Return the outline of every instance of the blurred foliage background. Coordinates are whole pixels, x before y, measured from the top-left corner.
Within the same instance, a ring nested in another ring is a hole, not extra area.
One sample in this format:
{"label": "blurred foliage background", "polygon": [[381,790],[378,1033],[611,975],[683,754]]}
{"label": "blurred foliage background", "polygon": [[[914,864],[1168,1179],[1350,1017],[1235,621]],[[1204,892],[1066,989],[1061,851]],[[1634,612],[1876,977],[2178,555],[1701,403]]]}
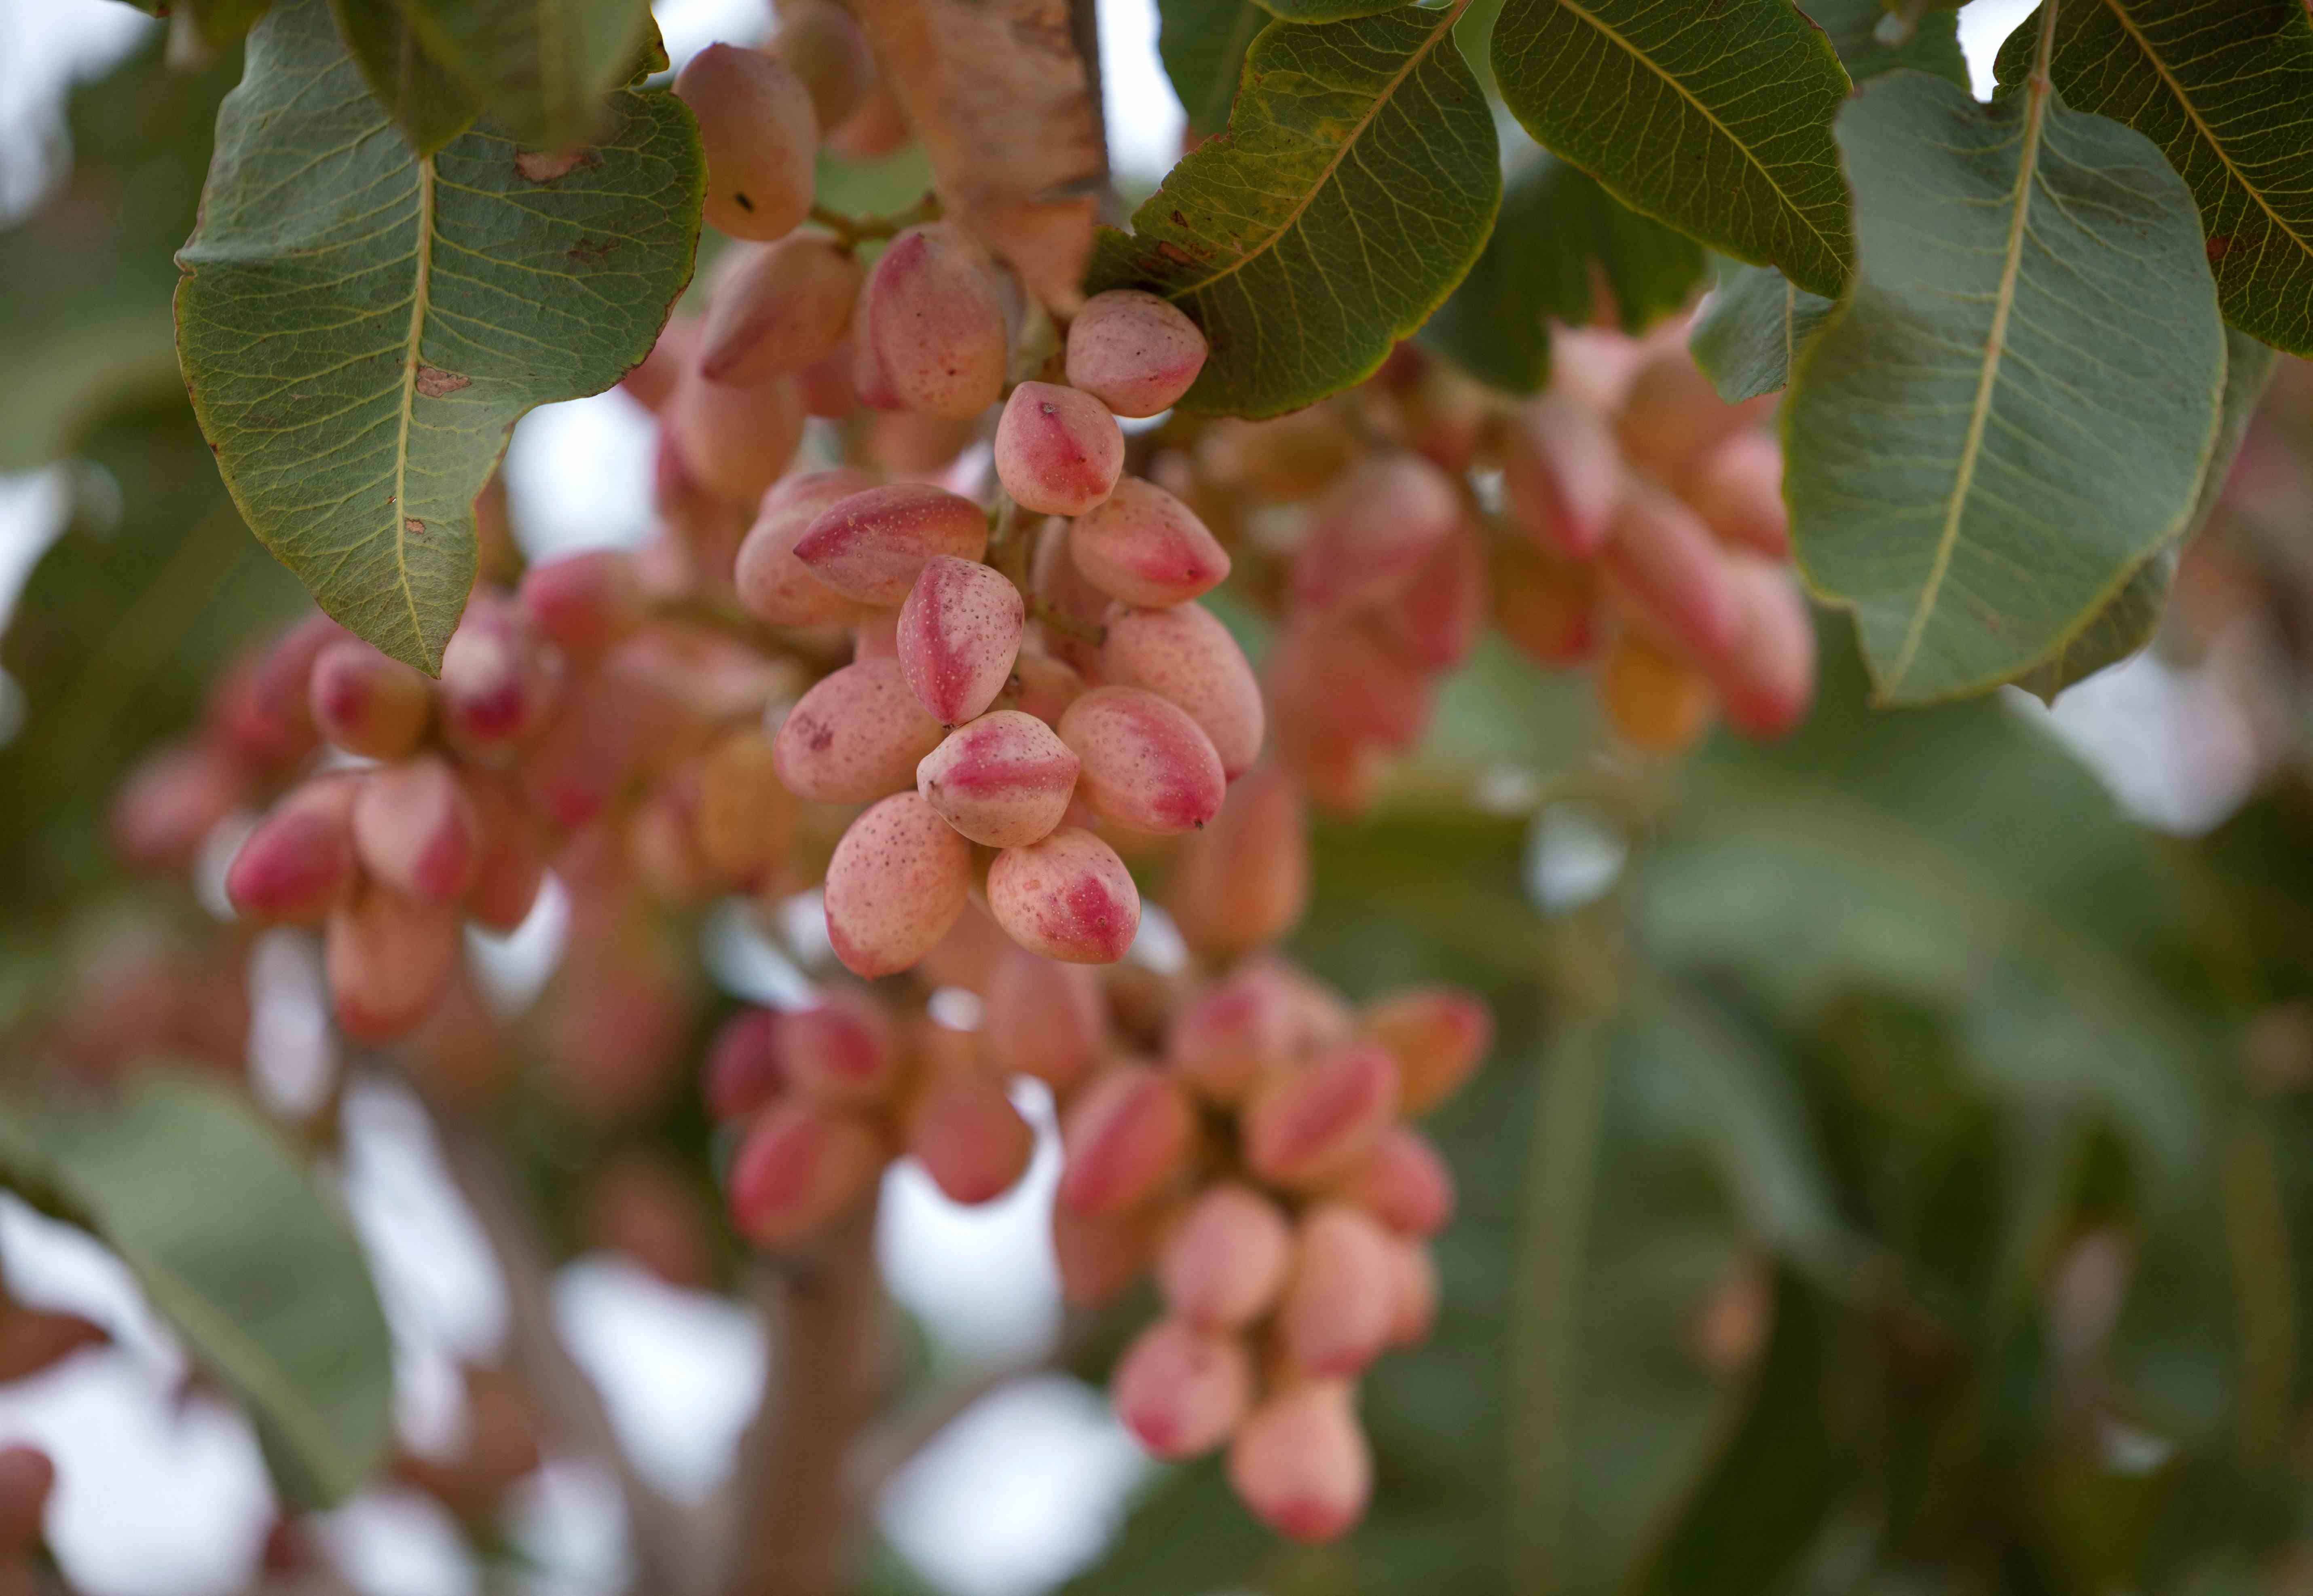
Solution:
{"label": "blurred foliage background", "polygon": [[[1367,1405],[1380,1462],[1372,1517],[1343,1547],[1293,1552],[1253,1524],[1209,1464],[1156,1475],[1072,1594],[1333,1593],[2281,1591],[2313,1585],[2313,793],[2306,780],[2313,380],[2291,362],[2257,418],[2221,510],[2187,557],[2157,654],[2246,728],[2256,785],[2200,836],[2148,830],[2018,701],[1874,714],[1843,619],[1825,620],[1825,686],[1813,723],[1781,747],[1717,744],[1683,769],[1639,770],[1599,759],[1580,693],[1497,649],[1456,681],[1430,743],[1375,819],[1320,832],[1316,900],[1294,951],[1351,995],[1433,978],[1479,989],[1500,1020],[1498,1057],[1435,1126],[1465,1195],[1444,1248],[1446,1307],[1434,1340],[1378,1366]],[[103,849],[103,800],[131,760],[198,717],[209,680],[303,602],[229,507],[175,380],[167,306],[233,58],[190,75],[165,70],[158,39],[73,98],[69,177],[0,236],[0,469],[66,460],[66,521],[19,598],[0,650],[16,706],[0,756],[0,1018],[20,1079],[60,1010],[163,968],[182,1054],[238,1078],[231,994],[240,967],[192,890],[128,881]],[[644,1156],[710,1205],[710,1138],[692,1088],[608,1120],[575,1109],[540,1064],[558,1047],[554,986],[525,1016],[474,1022],[521,1086],[491,1111],[567,1258],[587,1247],[587,1189],[613,1154]],[[3,1137],[14,1183],[56,1211],[90,1216],[55,1163],[71,1138],[21,1115]],[[234,1216],[251,1255],[283,1245],[295,1201]],[[673,921],[624,930],[655,969],[701,933]],[[1076,1373],[1097,1381],[1121,1338],[1112,1323],[1069,1337]],[[733,1000],[695,984],[682,990],[694,1046]],[[474,1037],[435,1037],[432,1068],[470,1068]],[[724,1241],[698,1284],[737,1289],[737,1250]],[[259,1328],[292,1362],[314,1322]],[[924,1343],[909,1390],[932,1390],[948,1372]],[[329,1145],[327,1112],[293,1127],[302,1145]],[[879,1564],[891,1589],[921,1587],[895,1555]]]}

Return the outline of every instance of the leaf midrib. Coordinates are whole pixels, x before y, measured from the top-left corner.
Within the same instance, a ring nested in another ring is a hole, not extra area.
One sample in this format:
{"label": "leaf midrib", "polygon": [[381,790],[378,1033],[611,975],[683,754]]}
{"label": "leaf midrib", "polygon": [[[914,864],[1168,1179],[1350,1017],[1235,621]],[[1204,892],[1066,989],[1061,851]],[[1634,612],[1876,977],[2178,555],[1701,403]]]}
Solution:
{"label": "leaf midrib", "polygon": [[2016,291],[2047,108],[2054,94],[2049,75],[2056,5],[2046,4],[2034,71],[2029,80],[2018,178],[2004,259],[1976,392],[1936,553],[1901,650],[1889,671],[1885,690],[1891,694],[1900,687],[1920,648],[1949,571],[1989,421]]}
{"label": "leaf midrib", "polygon": [[[235,1380],[262,1413],[289,1434],[303,1463],[331,1477],[322,1483],[331,1492],[344,1487],[355,1472],[325,1414],[305,1399],[294,1379],[284,1377],[281,1361],[182,1274],[142,1248],[124,1242],[106,1206],[92,1200],[76,1171],[35,1139],[28,1149],[46,1183],[68,1197],[76,1211],[75,1220],[112,1244],[128,1262],[143,1290],[164,1316],[189,1330],[199,1357]],[[146,1088],[148,1094],[170,1091],[166,1081]]]}
{"label": "leaf midrib", "polygon": [[2309,240],[2276,212],[2260,191],[2236,165],[2213,127],[2203,118],[2197,105],[2119,0],[2101,0],[2155,72],[2170,91],[2181,109],[2238,187],[2249,197],[2282,232],[2304,253],[2313,257],[2313,240]]}
{"label": "leaf midrib", "polygon": [[1297,225],[1318,193],[1324,190],[1347,157],[1412,72],[1426,60],[1440,40],[1451,38],[1454,25],[1471,0],[1457,0],[1441,13],[1429,38],[1408,58],[1403,66],[1387,81],[1368,107],[1291,209],[1256,249],[1247,250],[1228,265],[1206,278],[1166,291],[1166,299],[1176,299],[1200,292],[1241,270],[1255,259],[1269,253]]}
{"label": "leaf midrib", "polygon": [[1776,195],[1782,206],[1806,227],[1836,260],[1844,258],[1837,243],[1825,235],[1745,143],[1678,79],[1663,69],[1617,31],[1575,0],[1555,0],[1556,4],[1578,16],[1627,53],[1682,97],[1753,165]]}
{"label": "leaf midrib", "polygon": [[430,304],[430,270],[435,207],[435,163],[433,155],[418,157],[418,241],[410,316],[405,347],[394,464],[395,485],[391,506],[397,578],[409,614],[414,642],[422,654],[426,641],[407,559],[409,511],[406,497],[410,430],[424,329]]}
{"label": "leaf midrib", "polygon": [[325,1416],[306,1401],[293,1380],[282,1377],[277,1359],[242,1329],[237,1321],[175,1272],[149,1262],[146,1271],[140,1271],[147,1295],[168,1302],[164,1315],[196,1331],[195,1341],[207,1351],[208,1360],[228,1372],[253,1399],[263,1414],[292,1435],[305,1465],[330,1472],[324,1487],[334,1492],[354,1473]]}

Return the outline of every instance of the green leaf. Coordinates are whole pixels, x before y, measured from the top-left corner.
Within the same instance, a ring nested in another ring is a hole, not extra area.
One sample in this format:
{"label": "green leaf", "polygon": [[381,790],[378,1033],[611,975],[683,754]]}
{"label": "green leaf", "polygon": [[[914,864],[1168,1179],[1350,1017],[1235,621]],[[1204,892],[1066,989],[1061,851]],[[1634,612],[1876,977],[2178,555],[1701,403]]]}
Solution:
{"label": "green leaf", "polygon": [[634,80],[650,58],[664,66],[664,54],[646,0],[540,0],[512,6],[500,0],[401,0],[416,22],[438,28],[450,44],[446,57],[497,123],[531,147],[553,150],[595,139],[607,129],[606,96]]}
{"label": "green leaf", "polygon": [[1159,0],[1159,52],[1165,69],[1186,112],[1192,133],[1209,137],[1225,130],[1249,47],[1270,18],[1253,0]]}
{"label": "green leaf", "polygon": [[334,1198],[319,1190],[243,1100],[195,1075],[144,1072],[123,1102],[107,1109],[0,1109],[0,1177],[32,1200],[90,1228],[128,1263],[154,1306],[183,1336],[196,1358],[248,1404],[278,1483],[294,1502],[309,1508],[333,1505],[361,1487],[382,1460],[391,1435],[392,1364],[390,1335],[361,1250]]}
{"label": "green leaf", "polygon": [[2208,465],[2185,532],[2188,539],[2207,524],[2221,500],[2233,463],[2278,366],[2279,357],[2272,346],[2236,329],[2226,329],[2226,377],[2220,399],[2220,419]]}
{"label": "green leaf", "polygon": [[1641,873],[1635,912],[1644,947],[1671,969],[1732,969],[1780,1011],[1803,1020],[1860,985],[1948,1013],[1982,1088],[2007,1104],[2102,1113],[2171,1188],[2200,1164],[2210,1136],[2202,1083],[2210,1039],[2199,1017],[2150,973],[2185,937],[2181,903],[2143,837],[2118,816],[2108,795],[2045,734],[1992,699],[1890,716],[1868,711],[1854,652],[1827,638],[1822,710],[1803,732],[1775,750],[1719,745]]}
{"label": "green leaf", "polygon": [[1982,690],[2024,673],[2066,645],[2188,521],[2214,434],[2224,364],[2221,326],[2188,191],[2147,139],[2111,121],[2071,111],[2051,95],[2020,95],[1991,107],[1925,74],[1896,74],[1864,86],[1839,118],[1839,136],[1857,194],[1860,262],[1852,293],[1804,355],[1783,413],[1794,540],[1802,571],[1820,598],[1851,609],[1883,701],[1920,702]]}
{"label": "green leaf", "polygon": [[358,66],[369,91],[419,156],[431,156],[473,125],[481,107],[473,92],[442,56],[427,48],[427,42],[396,4],[376,0],[329,0],[344,43]]}
{"label": "green leaf", "polygon": [[2226,330],[2227,375],[2220,403],[2220,425],[2195,504],[2179,539],[2142,564],[2120,592],[2073,639],[2015,684],[2051,703],[2060,691],[2139,651],[2151,641],[2165,609],[2183,547],[2207,523],[2221,499],[2233,461],[2278,362],[2273,348],[2230,327]]}
{"label": "green leaf", "polygon": [[209,50],[220,50],[238,41],[262,14],[271,0],[126,0],[127,4],[155,18],[185,17],[199,44]]}
{"label": "green leaf", "polygon": [[1909,38],[1893,47],[1881,41],[1877,30],[1891,14],[1881,0],[1801,0],[1801,10],[1825,31],[1851,80],[1858,83],[1880,74],[1904,67],[1934,73],[1963,89],[1971,88],[1971,79],[1958,39],[1957,16],[1949,10],[1934,10],[1916,19]]}
{"label": "green leaf", "polygon": [[2014,685],[2050,704],[2066,688],[2139,652],[2152,641],[2164,611],[2178,563],[2178,549],[2174,546],[2159,551],[2133,572],[2122,590],[2090,618],[2089,622],[2033,670],[2015,679]]}
{"label": "green leaf", "polygon": [[1499,204],[1500,182],[1492,117],[1451,35],[1458,7],[1434,12],[1406,9],[1349,22],[1307,25],[1274,22],[1253,41],[1227,136],[1187,155],[1134,215],[1131,235],[1104,229],[1091,269],[1091,288],[1144,287],[1178,303],[1205,330],[1212,353],[1183,403],[1189,409],[1264,417],[1300,408],[1371,374],[1395,343],[1425,322],[1478,256]]}
{"label": "green leaf", "polygon": [[1665,1119],[1711,1151],[1750,1232],[1774,1247],[1784,1258],[1838,1286],[1860,1260],[1861,1251],[1841,1219],[1802,1100],[1768,1039],[1699,988],[1671,985],[1643,998],[1647,1050],[1660,1065],[1666,1086]]}
{"label": "green leaf", "polygon": [[237,42],[262,15],[271,0],[128,0],[138,9],[156,17],[184,18],[200,46],[210,51],[221,50]]}
{"label": "green leaf", "polygon": [[1252,1587],[1255,1571],[1275,1555],[1279,1543],[1236,1500],[1218,1460],[1208,1460],[1167,1472],[1137,1498],[1120,1531],[1098,1561],[1060,1587],[1056,1596],[1172,1596]]}
{"label": "green leaf", "polygon": [[1484,381],[1513,392],[1532,393],[1547,381],[1550,351],[1547,319],[1579,327],[1592,320],[1598,282],[1612,291],[1617,319],[1624,330],[1634,334],[1682,307],[1703,273],[1703,251],[1688,237],[1622,205],[1583,171],[1543,153],[1509,180],[1498,223],[1475,266],[1422,330],[1421,338]]}
{"label": "green leaf", "polygon": [[0,921],[29,932],[66,904],[116,880],[119,868],[106,841],[104,800],[141,752],[198,722],[210,682],[230,658],[306,608],[295,581],[253,543],[228,500],[180,390],[115,410],[80,440],[81,464],[68,475],[73,497],[66,526],[31,570],[0,645],[0,664],[22,693],[22,719],[0,749]]}
{"label": "green leaf", "polygon": [[514,5],[497,0],[334,0],[341,28],[371,81],[425,153],[441,146],[481,109],[522,143],[540,149],[558,149],[601,134],[605,96],[632,78],[639,57],[656,38],[643,0],[542,0]]}
{"label": "green leaf", "polygon": [[75,88],[70,104],[71,164],[65,181],[46,203],[0,233],[0,472],[34,469],[75,449],[90,425],[122,399],[171,396],[180,391],[169,306],[178,276],[169,257],[194,226],[218,105],[241,74],[237,48],[198,74],[168,68],[163,39],[157,34],[105,76]]}
{"label": "green leaf", "polygon": [[1561,1032],[1543,1067],[1516,1264],[1509,1349],[1511,1589],[1607,1590],[1620,1585],[1640,1548],[1706,1460],[1719,1394],[1689,1348],[1694,1313],[1737,1262],[1739,1240],[1706,1130],[1699,1136],[1675,1077],[1667,1077],[1649,1011],[1641,1007],[1617,1022],[1574,1022]]}
{"label": "green leaf", "polygon": [[[2121,120],[2152,140],[2187,182],[2198,205],[2218,292],[2227,318],[2238,328],[2294,354],[2313,354],[2313,146],[2304,136],[2304,109],[2313,95],[2313,23],[2300,0],[2071,0],[2058,10],[2050,76],[2067,105]],[[2002,85],[2018,84],[2030,70],[2034,27],[2028,24],[2012,34],[1997,64]]]}
{"label": "green leaf", "polygon": [[1729,1432],[1697,1489],[1631,1587],[1641,1596],[1668,1596],[1684,1592],[1737,1596],[1784,1589],[1780,1581],[1819,1532],[1837,1500],[1859,1484],[1857,1463],[1834,1443],[1826,1418],[1836,1399],[1832,1380],[1838,1316],[1833,1306],[1787,1268],[1774,1275],[1771,1332],[1740,1423]]}
{"label": "green leaf", "polygon": [[669,93],[620,92],[610,98],[615,128],[599,145],[542,158],[482,127],[420,159],[390,131],[317,0],[288,0],[251,34],[247,77],[226,102],[200,226],[180,254],[180,355],[197,411],[232,495],[258,537],[305,581],[327,611],[391,655],[435,671],[475,574],[474,499],[500,458],[512,424],[533,406],[602,390],[646,354],[690,270],[704,182],[698,138],[687,112]]}
{"label": "green leaf", "polygon": [[1722,259],[1718,282],[1694,323],[1688,340],[1691,354],[1726,402],[1735,403],[1780,390],[1788,385],[1791,366],[1833,314],[1836,303],[1797,287],[1774,268]]}
{"label": "green leaf", "polygon": [[1493,31],[1492,59],[1501,93],[1511,112],[1543,145],[1596,176],[1621,200],[1727,253],[1755,263],[1777,265],[1803,287],[1828,295],[1841,291],[1853,252],[1833,119],[1851,84],[1826,38],[1786,0],[1719,0],[1701,20],[1692,0],[1509,0]]}
{"label": "green leaf", "polygon": [[1411,0],[1257,0],[1262,9],[1280,21],[1305,23],[1335,22],[1377,14],[1406,5]]}
{"label": "green leaf", "polygon": [[[1716,285],[1690,334],[1690,350],[1724,399],[1732,404],[1781,390],[1789,384],[1790,366],[1831,315],[1835,301],[1798,287],[1775,268],[1721,259]],[[1878,0],[1806,0],[1805,12],[1825,31],[1851,79],[1857,83],[1904,66],[1934,73],[1965,90],[1971,83],[1957,38],[1956,15],[1940,10],[1919,18],[1911,37],[1899,47],[1881,45],[1875,31],[1887,13]]]}

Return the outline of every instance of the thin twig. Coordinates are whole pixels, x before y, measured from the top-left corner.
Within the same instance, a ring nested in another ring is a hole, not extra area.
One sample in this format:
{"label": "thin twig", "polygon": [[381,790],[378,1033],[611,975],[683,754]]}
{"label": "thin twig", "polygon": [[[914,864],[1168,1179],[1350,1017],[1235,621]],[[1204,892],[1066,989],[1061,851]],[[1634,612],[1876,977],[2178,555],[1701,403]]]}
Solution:
{"label": "thin twig", "polygon": [[1056,1344],[1013,1361],[968,1372],[884,1419],[860,1437],[849,1465],[858,1501],[872,1504],[897,1474],[982,1399],[1016,1381],[1067,1366],[1097,1325],[1095,1316],[1071,1314]]}
{"label": "thin twig", "polygon": [[814,204],[809,214],[813,222],[834,233],[838,243],[847,250],[866,241],[888,239],[910,226],[938,219],[943,211],[937,195],[928,191],[916,204],[904,210],[880,216],[856,217],[821,204]]}
{"label": "thin twig", "polygon": [[899,1411],[860,1437],[849,1466],[858,1500],[872,1504],[901,1469],[981,1399],[1017,1381],[1051,1369],[1055,1356],[1048,1353],[968,1372]]}
{"label": "thin twig", "polygon": [[1007,578],[1025,598],[1030,596],[1035,530],[1042,522],[1032,521],[999,484],[989,513],[989,535],[985,555],[986,563]]}
{"label": "thin twig", "polygon": [[1042,599],[1033,599],[1029,606],[1030,617],[1051,630],[1077,642],[1096,648],[1104,645],[1108,630],[1104,625],[1086,623]]}
{"label": "thin twig", "polygon": [[1123,209],[1111,176],[1111,155],[1105,114],[1104,91],[1100,47],[1097,0],[1070,0],[1070,30],[1073,43],[1084,65],[1095,134],[1099,147],[1099,220],[1114,225],[1123,221]]}
{"label": "thin twig", "polygon": [[760,1270],[756,1293],[766,1308],[770,1364],[763,1403],[741,1444],[734,1568],[723,1588],[731,1596],[837,1596],[852,1586],[863,1499],[855,1492],[845,1460],[875,1409],[882,1352],[883,1295],[874,1252],[875,1203],[871,1200],[828,1232],[812,1255]]}
{"label": "thin twig", "polygon": [[641,1478],[615,1433],[599,1391],[562,1341],[554,1321],[550,1259],[532,1216],[496,1146],[473,1125],[427,1105],[450,1178],[492,1247],[508,1292],[508,1353],[563,1444],[609,1467],[617,1479],[627,1510],[636,1591],[645,1596],[684,1596],[707,1590],[704,1547],[690,1515]]}

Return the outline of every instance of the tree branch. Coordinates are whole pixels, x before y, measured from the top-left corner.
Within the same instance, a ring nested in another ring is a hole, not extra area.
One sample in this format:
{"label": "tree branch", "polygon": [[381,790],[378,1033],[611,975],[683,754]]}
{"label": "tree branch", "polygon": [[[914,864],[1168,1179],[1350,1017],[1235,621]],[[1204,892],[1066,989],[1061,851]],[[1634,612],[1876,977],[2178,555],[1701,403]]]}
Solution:
{"label": "tree branch", "polygon": [[[1070,0],[1070,29],[1072,43],[1084,64],[1095,134],[1099,145],[1100,170],[1104,178],[1112,173],[1113,167],[1105,115],[1104,75],[1100,50],[1097,0]],[[1122,206],[1113,181],[1102,182],[1099,196],[1099,221],[1115,225],[1124,220]]]}
{"label": "tree branch", "polygon": [[736,1495],[738,1539],[727,1596],[835,1596],[852,1585],[863,1495],[855,1488],[846,1459],[878,1406],[883,1296],[874,1253],[875,1204],[870,1200],[828,1232],[814,1252],[779,1267],[763,1266],[756,1295],[766,1303],[770,1365],[763,1403],[743,1442]]}
{"label": "tree branch", "polygon": [[883,1421],[860,1437],[849,1464],[854,1490],[860,1502],[873,1503],[899,1471],[978,1401],[1011,1382],[1051,1368],[1053,1357],[1048,1354],[964,1374]]}
{"label": "tree branch", "polygon": [[428,1102],[427,1107],[452,1180],[488,1241],[506,1285],[509,1306],[509,1354],[562,1443],[610,1467],[617,1480],[627,1509],[635,1590],[647,1596],[690,1596],[708,1591],[707,1551],[690,1514],[640,1478],[616,1434],[596,1387],[570,1355],[554,1323],[550,1260],[534,1223],[497,1150],[477,1127]]}
{"label": "tree branch", "polygon": [[1095,1315],[1071,1312],[1053,1345],[1012,1361],[966,1372],[884,1419],[860,1437],[850,1463],[855,1490],[860,1501],[872,1504],[903,1468],[981,1399],[1017,1381],[1068,1366],[1093,1336],[1099,1322]]}

